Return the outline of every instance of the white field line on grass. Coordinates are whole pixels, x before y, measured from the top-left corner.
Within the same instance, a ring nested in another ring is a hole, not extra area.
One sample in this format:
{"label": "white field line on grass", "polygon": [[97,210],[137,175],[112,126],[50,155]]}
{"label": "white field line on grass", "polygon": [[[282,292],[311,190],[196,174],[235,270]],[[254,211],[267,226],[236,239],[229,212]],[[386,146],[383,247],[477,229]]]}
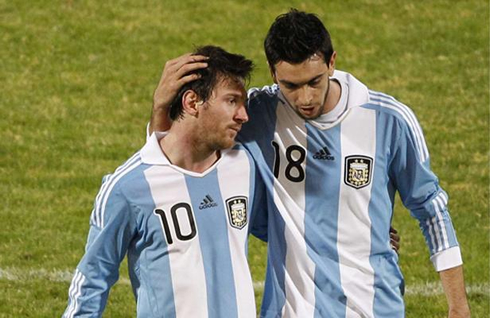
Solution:
{"label": "white field line on grass", "polygon": [[[0,268],[0,280],[19,281],[46,280],[50,281],[67,283],[71,282],[73,275],[73,271],[65,270],[57,270],[35,269],[25,270],[14,268],[8,268],[4,269]],[[443,290],[441,284],[438,282],[428,282],[424,284],[410,285],[406,286],[406,290],[405,295],[415,295],[430,296],[443,294]],[[490,283],[488,282],[479,284],[467,285],[466,290],[468,294],[482,294],[486,296],[490,296]],[[254,287],[255,291],[262,291],[264,287],[264,281],[254,281]],[[118,284],[130,285],[129,279],[125,278],[120,278]]]}

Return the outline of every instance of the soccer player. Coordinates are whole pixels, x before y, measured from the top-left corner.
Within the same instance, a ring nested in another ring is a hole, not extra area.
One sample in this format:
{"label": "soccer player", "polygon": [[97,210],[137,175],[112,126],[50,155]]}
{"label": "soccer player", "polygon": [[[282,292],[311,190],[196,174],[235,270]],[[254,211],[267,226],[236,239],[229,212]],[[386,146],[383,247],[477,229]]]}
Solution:
{"label": "soccer player", "polygon": [[263,191],[258,189],[254,163],[242,146],[233,141],[248,117],[245,106],[246,96],[244,85],[252,69],[252,62],[239,55],[231,54],[217,47],[208,46],[200,48],[192,59],[205,61],[207,68],[191,78],[199,79],[182,87],[172,103],[171,114],[174,123],[168,133],[154,133],[147,141],[143,148],[105,179],[97,196],[90,221],[90,230],[85,254],[78,265],[69,290],[69,302],[63,317],[101,317],[111,286],[117,281],[120,263],[127,254],[130,278],[137,305],[137,317],[256,317],[256,310],[253,286],[246,255],[247,238],[254,205]]}
{"label": "soccer player", "polygon": [[[276,18],[268,33],[264,45],[274,85],[249,91],[249,120],[238,137],[256,160],[268,191],[268,263],[261,317],[380,317],[393,318],[405,316],[403,297],[404,283],[398,263],[398,256],[390,247],[389,227],[392,219],[395,193],[399,192],[404,204],[419,224],[430,252],[433,265],[440,275],[449,306],[449,318],[470,317],[464,286],[461,253],[447,208],[448,198],[430,167],[430,158],[421,128],[412,110],[389,95],[371,90],[348,73],[335,70],[336,53],[333,48],[328,31],[315,15],[292,10]],[[156,90],[151,129],[167,129],[169,124],[164,115],[169,105],[158,103],[163,92],[172,92],[170,88]],[[181,70],[175,76],[189,76]]]}

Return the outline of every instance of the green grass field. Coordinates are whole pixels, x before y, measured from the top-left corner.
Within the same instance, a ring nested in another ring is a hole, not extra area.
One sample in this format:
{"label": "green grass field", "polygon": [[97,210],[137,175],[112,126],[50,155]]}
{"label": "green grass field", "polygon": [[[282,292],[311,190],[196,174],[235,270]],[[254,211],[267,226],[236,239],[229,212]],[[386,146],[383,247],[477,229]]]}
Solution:
{"label": "green grass field", "polygon": [[[275,16],[293,7],[317,13],[329,28],[338,54],[337,68],[351,72],[373,89],[390,93],[413,108],[422,124],[431,153],[432,166],[451,198],[450,205],[465,263],[465,275],[473,317],[488,317],[490,312],[489,249],[489,1],[407,1],[395,0],[275,1],[216,1],[148,0],[144,1],[0,0],[0,79],[1,85],[0,112],[0,222],[0,317],[55,317],[61,315],[66,305],[70,276],[83,253],[92,203],[104,174],[112,171],[143,145],[153,92],[165,61],[193,49],[194,45],[215,44],[253,59],[257,66],[251,85],[265,85],[270,81],[261,42]],[[407,317],[445,317],[446,303],[417,224],[399,203],[396,208],[394,222],[402,237],[401,265],[407,284]],[[112,289],[105,317],[134,317],[135,304],[126,279]],[[252,238],[249,251],[255,281],[263,281],[266,247]],[[121,277],[128,278],[125,264],[121,269]],[[262,292],[259,285],[256,290],[258,302]]]}

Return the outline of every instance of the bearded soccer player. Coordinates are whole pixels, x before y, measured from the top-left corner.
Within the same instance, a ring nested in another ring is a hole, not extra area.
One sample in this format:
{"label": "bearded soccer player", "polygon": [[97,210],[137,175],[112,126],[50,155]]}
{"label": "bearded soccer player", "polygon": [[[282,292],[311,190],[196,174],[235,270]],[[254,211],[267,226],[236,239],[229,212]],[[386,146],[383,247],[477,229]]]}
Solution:
{"label": "bearded soccer player", "polygon": [[[261,317],[379,317],[394,318],[406,316],[403,299],[404,281],[398,263],[398,256],[390,246],[389,228],[393,215],[395,193],[399,192],[403,203],[418,222],[430,252],[431,261],[439,274],[447,297],[450,318],[469,317],[470,313],[465,294],[461,253],[447,208],[448,196],[439,185],[437,178],[430,168],[429,152],[420,126],[412,110],[389,95],[371,90],[350,74],[335,70],[336,53],[333,48],[328,31],[316,15],[293,10],[277,18],[268,32],[264,45],[274,85],[249,91],[249,121],[238,137],[256,160],[268,191],[268,215],[264,217],[268,227],[268,263]],[[159,94],[173,94],[171,87],[157,89],[150,129],[166,129],[169,124],[165,116],[168,106]],[[184,76],[182,71],[174,76]]]}
{"label": "bearded soccer player", "polygon": [[171,114],[174,123],[168,133],[155,133],[147,141],[145,146],[105,179],[96,200],[90,221],[90,230],[85,254],[79,264],[69,290],[69,302],[63,317],[100,317],[106,304],[110,288],[118,280],[119,264],[128,255],[130,279],[137,304],[137,317],[256,317],[256,311],[252,281],[247,262],[246,250],[252,207],[256,205],[263,190],[258,190],[254,163],[245,149],[233,141],[248,117],[245,106],[246,94],[244,84],[252,69],[252,62],[242,56],[228,53],[217,47],[207,46],[197,50],[197,54],[204,60],[207,68],[190,77],[193,81],[182,87],[172,103]]}

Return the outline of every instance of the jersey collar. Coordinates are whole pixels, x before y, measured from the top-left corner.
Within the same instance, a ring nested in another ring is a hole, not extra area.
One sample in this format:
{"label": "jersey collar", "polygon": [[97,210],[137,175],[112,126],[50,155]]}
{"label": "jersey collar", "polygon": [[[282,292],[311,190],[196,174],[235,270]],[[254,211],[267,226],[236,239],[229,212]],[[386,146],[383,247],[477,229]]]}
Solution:
{"label": "jersey collar", "polygon": [[220,151],[221,154],[219,159],[211,166],[205,171],[201,173],[186,170],[178,166],[172,164],[163,152],[160,146],[159,141],[163,138],[169,133],[166,132],[155,132],[148,138],[146,143],[140,152],[141,159],[143,163],[151,165],[159,165],[168,166],[182,173],[193,176],[198,177],[202,177],[206,175],[213,170],[214,170],[217,165],[227,157],[230,156],[230,151],[233,149],[224,149]]}

